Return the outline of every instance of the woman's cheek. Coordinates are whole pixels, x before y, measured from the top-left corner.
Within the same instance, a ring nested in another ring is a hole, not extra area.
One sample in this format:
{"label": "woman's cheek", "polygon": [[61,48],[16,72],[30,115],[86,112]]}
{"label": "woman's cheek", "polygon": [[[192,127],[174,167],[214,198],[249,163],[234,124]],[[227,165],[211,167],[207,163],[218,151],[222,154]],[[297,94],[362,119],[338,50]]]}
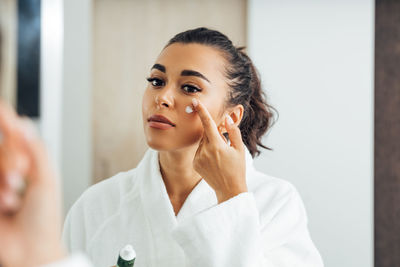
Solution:
{"label": "woman's cheek", "polygon": [[199,141],[202,138],[204,130],[200,119],[197,115],[196,117],[187,119],[185,124],[183,136],[184,136],[191,140],[191,142],[195,142]]}

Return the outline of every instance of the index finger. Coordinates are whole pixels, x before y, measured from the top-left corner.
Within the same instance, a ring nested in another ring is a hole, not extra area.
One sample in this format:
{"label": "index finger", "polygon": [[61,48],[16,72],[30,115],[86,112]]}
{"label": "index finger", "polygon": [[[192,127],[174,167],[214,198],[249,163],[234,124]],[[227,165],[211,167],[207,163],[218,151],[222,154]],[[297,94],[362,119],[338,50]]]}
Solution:
{"label": "index finger", "polygon": [[196,106],[194,101],[193,104],[200,118],[204,128],[205,134],[208,140],[212,142],[217,142],[221,137],[216,125],[210,114],[205,106],[197,99],[196,98],[197,104]]}
{"label": "index finger", "polygon": [[10,106],[0,100],[0,142],[1,142],[3,138],[7,138],[11,137],[15,128],[17,127],[16,122],[16,115]]}
{"label": "index finger", "polygon": [[20,120],[17,115],[14,111],[11,106],[8,105],[0,100],[0,159],[0,176],[6,175],[6,172],[25,172],[28,167],[28,160],[23,150],[22,142],[23,136]]}

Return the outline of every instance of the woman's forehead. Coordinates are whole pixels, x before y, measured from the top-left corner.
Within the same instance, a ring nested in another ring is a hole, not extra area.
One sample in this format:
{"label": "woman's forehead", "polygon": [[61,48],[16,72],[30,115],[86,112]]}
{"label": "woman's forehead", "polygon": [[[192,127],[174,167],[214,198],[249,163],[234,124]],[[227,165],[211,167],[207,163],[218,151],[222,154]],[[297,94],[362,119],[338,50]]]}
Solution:
{"label": "woman's forehead", "polygon": [[201,73],[209,79],[211,80],[220,79],[224,69],[224,59],[221,53],[216,49],[209,46],[198,44],[190,44],[174,43],[163,50],[155,62],[164,66],[166,73],[179,73],[183,70],[193,70]]}

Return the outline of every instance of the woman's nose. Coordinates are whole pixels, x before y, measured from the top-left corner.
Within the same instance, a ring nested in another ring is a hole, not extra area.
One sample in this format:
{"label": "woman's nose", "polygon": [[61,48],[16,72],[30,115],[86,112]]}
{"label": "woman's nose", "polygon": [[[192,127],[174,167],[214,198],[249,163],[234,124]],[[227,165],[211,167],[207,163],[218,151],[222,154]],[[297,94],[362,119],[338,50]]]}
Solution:
{"label": "woman's nose", "polygon": [[171,107],[173,104],[173,97],[172,88],[166,88],[166,87],[159,91],[160,92],[156,95],[155,100],[158,108],[160,108],[163,106],[167,107]]}

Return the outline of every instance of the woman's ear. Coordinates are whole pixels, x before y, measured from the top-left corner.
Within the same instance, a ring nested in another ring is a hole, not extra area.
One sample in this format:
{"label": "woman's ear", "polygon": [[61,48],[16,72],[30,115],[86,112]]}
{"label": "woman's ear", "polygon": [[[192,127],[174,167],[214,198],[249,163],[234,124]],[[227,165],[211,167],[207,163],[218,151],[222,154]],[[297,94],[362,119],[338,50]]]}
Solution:
{"label": "woman's ear", "polygon": [[[234,123],[234,125],[238,126],[240,123],[243,117],[244,109],[243,105],[239,104],[233,108],[229,109],[230,110],[226,112],[224,116],[225,116],[229,115],[232,119]],[[225,117],[223,117],[223,119],[221,123],[218,127],[220,133],[226,133],[227,131],[225,127]]]}

